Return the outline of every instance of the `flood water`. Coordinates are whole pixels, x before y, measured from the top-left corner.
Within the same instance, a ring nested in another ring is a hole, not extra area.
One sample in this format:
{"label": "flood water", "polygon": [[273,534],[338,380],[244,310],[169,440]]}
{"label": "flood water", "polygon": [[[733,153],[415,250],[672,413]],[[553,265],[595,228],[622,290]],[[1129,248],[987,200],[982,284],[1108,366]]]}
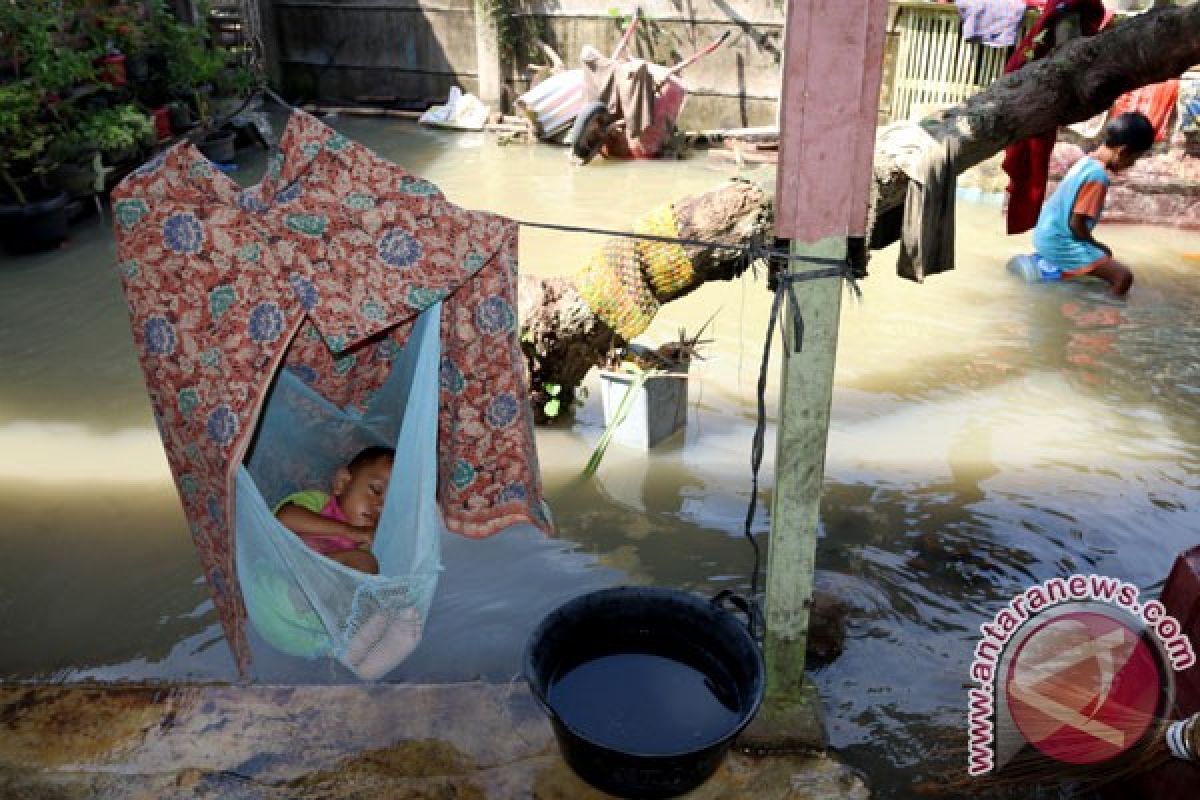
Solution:
{"label": "flood water", "polygon": [[[1123,303],[1088,285],[1023,286],[1003,269],[1009,254],[1030,248],[1028,236],[1005,237],[997,207],[959,203],[957,269],[916,286],[894,276],[894,249],[876,253],[862,304],[844,303],[817,561],[819,583],[851,606],[846,651],[816,672],[832,744],[885,797],[911,797],[913,784],[962,757],[969,662],[979,628],[1013,595],[1036,582],[1081,571],[1115,575],[1155,595],[1177,553],[1200,540],[1200,260],[1200,235],[1146,227],[1101,227],[1099,237],[1136,268],[1137,284]],[[55,253],[17,259],[0,256],[0,680],[233,679],[236,675],[204,587],[146,399],[114,266],[114,247],[107,224],[95,218],[73,226],[71,243]],[[733,282],[713,284],[663,308],[644,340],[655,345],[714,316],[704,360],[693,364],[687,430],[648,454],[611,446],[594,480],[576,480],[604,426],[597,383],[572,423],[538,431],[541,464],[560,533],[556,540],[520,531],[480,542],[451,538],[426,640],[392,680],[508,680],[519,674],[524,639],[545,613],[573,594],[617,583],[655,584],[701,592],[747,588],[751,553],[741,534],[750,485],[749,450],[755,419],[754,391],[770,299],[760,276]],[[498,144],[490,135],[433,133],[400,123],[343,119],[336,127],[440,186],[454,202],[525,219],[623,229],[655,205],[714,186],[733,172],[701,156],[684,162],[569,165],[562,149]],[[520,269],[539,275],[570,273],[583,265],[597,238],[523,229]],[[256,677],[271,681],[346,681],[340,669],[262,654]],[[775,446],[769,437],[761,482],[768,509]],[[776,419],[777,353],[767,413]],[[257,180],[251,153],[236,179]],[[770,185],[772,172],[761,167],[743,174]]]}

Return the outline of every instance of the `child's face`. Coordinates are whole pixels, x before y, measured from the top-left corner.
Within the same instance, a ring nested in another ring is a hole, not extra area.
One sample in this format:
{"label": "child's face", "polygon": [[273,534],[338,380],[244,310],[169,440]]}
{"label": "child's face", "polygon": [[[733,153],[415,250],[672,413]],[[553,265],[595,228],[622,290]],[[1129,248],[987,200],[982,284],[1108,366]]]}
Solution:
{"label": "child's face", "polygon": [[1132,166],[1145,152],[1133,152],[1127,146],[1121,145],[1113,148],[1115,154],[1109,166],[1114,173],[1122,171]]}
{"label": "child's face", "polygon": [[382,456],[357,467],[353,472],[347,467],[339,468],[334,484],[334,494],[343,512],[352,525],[373,528],[377,525],[383,506],[393,466],[393,458]]}

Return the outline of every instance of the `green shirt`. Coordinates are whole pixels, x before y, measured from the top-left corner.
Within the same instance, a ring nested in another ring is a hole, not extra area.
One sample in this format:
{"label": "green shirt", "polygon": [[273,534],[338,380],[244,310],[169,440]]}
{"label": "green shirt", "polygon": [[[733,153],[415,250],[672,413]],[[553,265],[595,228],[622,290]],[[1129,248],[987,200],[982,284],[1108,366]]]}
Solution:
{"label": "green shirt", "polygon": [[291,494],[279,502],[273,509],[273,513],[277,514],[285,505],[292,504],[319,514],[325,507],[329,500],[330,495],[319,490],[305,490]]}

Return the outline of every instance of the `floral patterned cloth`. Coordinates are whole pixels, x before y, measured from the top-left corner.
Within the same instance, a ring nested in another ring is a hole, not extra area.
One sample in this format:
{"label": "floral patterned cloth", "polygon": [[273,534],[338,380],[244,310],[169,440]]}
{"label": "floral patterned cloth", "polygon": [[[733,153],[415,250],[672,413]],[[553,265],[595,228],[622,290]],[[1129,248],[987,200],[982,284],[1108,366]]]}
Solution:
{"label": "floral patterned cloth", "polygon": [[125,179],[112,194],[119,263],[133,331],[155,417],[218,613],[242,672],[249,664],[243,603],[235,572],[232,522],[235,467],[244,458],[265,395],[278,368],[284,364],[335,405],[363,408],[386,378],[420,311],[443,300],[438,497],[447,528],[469,537],[485,537],[524,521],[548,531],[551,523],[542,496],[515,311],[517,223],[453,205],[431,184],[388,162],[306,114],[294,112],[262,182],[245,190],[212,166],[192,145],[181,142]]}

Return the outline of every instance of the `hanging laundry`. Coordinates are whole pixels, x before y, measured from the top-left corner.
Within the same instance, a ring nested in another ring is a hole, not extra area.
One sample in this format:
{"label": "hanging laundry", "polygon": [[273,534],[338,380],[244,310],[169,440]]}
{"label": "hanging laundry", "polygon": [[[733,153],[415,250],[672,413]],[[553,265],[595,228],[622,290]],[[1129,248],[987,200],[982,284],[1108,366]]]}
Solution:
{"label": "hanging laundry", "polygon": [[955,206],[957,179],[956,161],[961,140],[953,137],[945,141],[931,143],[923,152],[908,183],[901,234],[901,246],[897,263],[897,274],[920,284],[926,276],[954,269]]}
{"label": "hanging laundry", "polygon": [[1114,118],[1122,113],[1138,111],[1145,115],[1150,121],[1155,131],[1155,141],[1163,141],[1169,131],[1167,124],[1175,108],[1180,88],[1180,80],[1169,80],[1164,82],[1144,86],[1120,96],[1114,103],[1110,111],[1110,116]]}
{"label": "hanging laundry", "polygon": [[1022,21],[1027,9],[1026,0],[955,0],[961,19],[962,38],[968,42],[976,42],[990,47],[1003,48],[1009,47],[1017,42]]}
{"label": "hanging laundry", "polygon": [[582,51],[581,60],[584,66],[584,75],[587,103],[603,102],[615,118],[623,118],[626,123],[626,130],[631,138],[638,138],[644,129],[650,125],[653,118],[656,80],[651,73],[649,63],[641,59],[613,59],[605,56],[588,44]]}
{"label": "hanging laundry", "polygon": [[448,202],[436,186],[382,159],[306,114],[293,112],[261,184],[244,189],[221,173],[190,144],[180,143],[130,175],[112,194],[120,272],[152,408],[215,605],[240,670],[249,667],[244,605],[234,563],[235,478],[256,429],[265,395],[283,365],[333,408],[366,410],[387,379],[421,312],[441,302],[437,443],[437,501],[446,528],[468,537],[488,537],[520,522],[551,528],[540,485],[527,386],[516,321],[517,223],[495,215],[465,210]]}
{"label": "hanging laundry", "polygon": [[[1057,130],[1051,130],[1037,136],[1032,136],[1009,145],[1006,149],[1002,167],[1009,176],[1007,220],[1007,233],[1014,234],[1031,230],[1036,224],[1046,193],[1049,160],[1057,135]],[[1066,14],[1078,13],[1082,35],[1092,36],[1101,29],[1112,16],[1100,0],[1051,0],[1028,34],[1021,41],[1003,70],[1006,74],[1018,70],[1028,62],[1045,57],[1057,44],[1055,27]]]}

